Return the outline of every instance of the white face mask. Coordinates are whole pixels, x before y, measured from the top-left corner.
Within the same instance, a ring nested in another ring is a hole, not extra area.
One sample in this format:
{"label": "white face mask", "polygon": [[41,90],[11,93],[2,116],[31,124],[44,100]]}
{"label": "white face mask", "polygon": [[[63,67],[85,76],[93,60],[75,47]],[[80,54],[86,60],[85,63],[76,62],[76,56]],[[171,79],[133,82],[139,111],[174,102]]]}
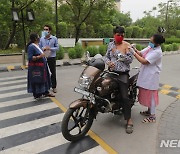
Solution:
{"label": "white face mask", "polygon": [[42,37],[47,37],[45,36],[49,35],[49,32],[47,31],[42,31]]}

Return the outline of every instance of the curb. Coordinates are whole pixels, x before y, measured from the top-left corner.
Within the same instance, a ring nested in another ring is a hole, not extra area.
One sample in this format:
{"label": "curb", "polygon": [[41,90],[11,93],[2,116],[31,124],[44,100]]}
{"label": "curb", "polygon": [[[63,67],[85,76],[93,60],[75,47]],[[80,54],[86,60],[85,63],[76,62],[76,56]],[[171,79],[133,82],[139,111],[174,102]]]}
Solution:
{"label": "curb", "polygon": [[176,98],[176,99],[180,99],[180,88],[175,87],[165,84],[160,83],[159,86],[160,86],[159,91],[160,93],[166,95]]}
{"label": "curb", "polygon": [[180,54],[180,50],[176,51],[167,51],[163,52],[163,56],[169,55],[173,55]]}
{"label": "curb", "polygon": [[[72,59],[70,60],[56,60],[56,67],[67,66],[76,65],[80,65],[85,63],[85,60],[81,59]],[[8,72],[15,71],[24,70],[28,68],[27,64],[26,66],[22,65],[21,66],[17,66],[9,65],[11,66],[1,67],[0,68],[0,73],[3,72]],[[180,51],[170,51],[168,52],[163,52],[163,56],[169,55],[173,55],[180,54]]]}
{"label": "curb", "polygon": [[[26,66],[22,65],[20,66],[8,65],[10,66],[0,67],[0,73],[3,72],[8,72],[17,71],[29,69],[28,68],[27,64]],[[61,62],[58,63],[57,61],[56,64],[57,62],[56,67],[68,66],[75,65],[80,65],[84,63],[84,61],[79,60],[79,62],[77,61],[71,62],[67,61]]]}

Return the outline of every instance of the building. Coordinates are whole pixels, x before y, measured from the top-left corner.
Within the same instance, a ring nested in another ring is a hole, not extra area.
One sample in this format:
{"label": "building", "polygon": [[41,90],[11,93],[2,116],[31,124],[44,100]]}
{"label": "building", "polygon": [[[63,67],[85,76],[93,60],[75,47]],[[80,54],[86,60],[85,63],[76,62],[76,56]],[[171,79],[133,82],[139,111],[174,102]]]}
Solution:
{"label": "building", "polygon": [[121,0],[115,0],[116,2],[116,7],[119,12],[121,12]]}

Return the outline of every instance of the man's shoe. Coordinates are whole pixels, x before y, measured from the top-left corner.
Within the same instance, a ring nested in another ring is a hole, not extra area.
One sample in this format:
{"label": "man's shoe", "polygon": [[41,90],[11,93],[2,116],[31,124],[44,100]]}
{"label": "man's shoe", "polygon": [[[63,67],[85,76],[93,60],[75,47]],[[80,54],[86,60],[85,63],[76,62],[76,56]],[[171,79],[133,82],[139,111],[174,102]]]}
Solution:
{"label": "man's shoe", "polygon": [[56,93],[57,93],[57,89],[55,88],[53,88],[53,92]]}

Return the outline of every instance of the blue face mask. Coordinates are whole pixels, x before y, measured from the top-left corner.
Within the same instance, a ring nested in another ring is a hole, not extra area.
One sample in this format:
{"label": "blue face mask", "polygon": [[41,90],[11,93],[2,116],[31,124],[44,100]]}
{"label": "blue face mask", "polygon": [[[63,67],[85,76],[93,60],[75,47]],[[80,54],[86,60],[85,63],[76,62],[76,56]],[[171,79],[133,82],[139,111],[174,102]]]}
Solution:
{"label": "blue face mask", "polygon": [[149,42],[149,46],[152,48],[155,48],[155,44],[151,42]]}
{"label": "blue face mask", "polygon": [[46,37],[49,33],[48,31],[42,31],[42,37]]}

